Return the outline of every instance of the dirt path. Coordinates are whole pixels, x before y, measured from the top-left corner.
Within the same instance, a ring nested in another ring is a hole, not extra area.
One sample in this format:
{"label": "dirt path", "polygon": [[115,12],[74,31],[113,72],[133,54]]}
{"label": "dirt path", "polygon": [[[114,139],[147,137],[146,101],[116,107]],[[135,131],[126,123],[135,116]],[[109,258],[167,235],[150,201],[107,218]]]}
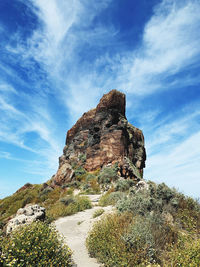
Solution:
{"label": "dirt path", "polygon": [[[95,211],[96,210],[100,208],[99,206],[95,206],[91,209],[89,209],[82,212],[80,212],[71,216],[64,217],[59,219],[55,221],[55,224],[57,229],[64,237],[67,244],[71,249],[73,252],[73,258],[77,267],[98,267],[100,266],[94,258],[90,258],[87,251],[85,244],[85,241],[89,231],[91,228],[94,222],[98,220],[101,217],[98,217],[94,219],[92,218]],[[98,202],[99,196],[92,196],[90,197],[93,203],[94,203]],[[106,211],[105,212],[107,213],[112,211],[113,207],[110,206],[102,208]]]}

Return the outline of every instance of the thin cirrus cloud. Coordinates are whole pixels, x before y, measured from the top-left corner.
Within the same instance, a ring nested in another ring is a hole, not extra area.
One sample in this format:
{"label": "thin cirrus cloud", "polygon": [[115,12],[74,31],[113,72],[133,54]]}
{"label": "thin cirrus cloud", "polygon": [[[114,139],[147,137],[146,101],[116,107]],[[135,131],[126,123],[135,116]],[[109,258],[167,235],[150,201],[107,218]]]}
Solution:
{"label": "thin cirrus cloud", "polygon": [[[24,149],[29,150],[43,158],[44,164],[33,160],[32,165],[23,166],[25,171],[45,175],[44,163],[52,172],[56,170],[58,156],[62,151],[64,135],[60,135],[60,123],[65,124],[69,128],[83,112],[95,106],[103,93],[112,88],[117,88],[127,93],[128,104],[127,109],[128,114],[141,114],[136,116],[138,123],[143,130],[146,138],[148,158],[146,176],[153,178],[154,173],[157,177],[166,170],[163,180],[167,181],[169,175],[185,174],[189,175],[189,170],[193,170],[193,180],[199,171],[198,164],[189,165],[190,158],[199,158],[198,150],[192,151],[193,155],[183,158],[179,156],[190,145],[194,145],[193,140],[198,140],[198,115],[196,111],[198,105],[186,104],[185,109],[176,110],[177,119],[171,112],[158,120],[159,116],[164,111],[162,106],[139,112],[146,96],[166,91],[181,90],[183,86],[199,85],[199,76],[198,72],[200,52],[200,18],[198,12],[200,5],[199,1],[193,0],[186,1],[164,0],[154,7],[152,15],[145,25],[140,40],[135,48],[126,50],[123,42],[118,43],[118,38],[122,32],[111,22],[105,25],[99,16],[102,12],[109,8],[114,1],[106,0],[99,3],[88,0],[73,0],[69,1],[61,0],[26,1],[20,0],[32,11],[37,20],[37,25],[25,39],[21,40],[21,33],[17,31],[13,38],[18,41],[6,44],[5,49],[11,63],[16,64],[19,56],[21,60],[19,64],[22,71],[26,71],[26,75],[32,84],[18,76],[17,70],[1,63],[0,67],[6,75],[2,78],[5,82],[0,85],[0,99],[2,115],[0,119],[1,130],[0,135],[0,141],[12,143]],[[34,144],[27,143],[27,136],[32,133],[37,133]],[[63,109],[63,118],[58,121],[54,110]],[[0,156],[12,160],[13,157],[3,152]],[[16,80],[18,84],[9,84],[9,76]],[[115,43],[120,47],[119,51],[112,52]],[[99,22],[94,25],[94,18],[99,17]],[[22,92],[18,90],[20,86],[27,89]],[[170,146],[170,153],[165,153]],[[0,34],[4,27],[0,26]],[[55,102],[51,103],[52,97]]]}
{"label": "thin cirrus cloud", "polygon": [[182,5],[179,1],[163,1],[155,10],[154,14],[150,20],[146,25],[144,29],[142,42],[141,46],[138,50],[136,56],[135,54],[127,60],[127,63],[122,66],[123,72],[121,79],[125,80],[124,87],[129,92],[135,94],[149,94],[157,90],[165,89],[166,90],[175,87],[185,85],[185,81],[188,84],[193,84],[198,82],[199,77],[193,76],[190,74],[186,75],[177,81],[175,77],[172,81],[168,79],[186,70],[199,66],[200,50],[200,34],[199,30],[200,24],[200,19],[198,11],[200,7],[199,1],[181,1]]}

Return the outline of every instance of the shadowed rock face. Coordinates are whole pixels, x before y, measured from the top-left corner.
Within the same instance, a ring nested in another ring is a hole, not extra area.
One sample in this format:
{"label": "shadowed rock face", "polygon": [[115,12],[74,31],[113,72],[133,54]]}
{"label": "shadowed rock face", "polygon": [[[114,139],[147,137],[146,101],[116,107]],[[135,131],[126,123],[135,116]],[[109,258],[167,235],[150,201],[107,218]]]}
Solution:
{"label": "shadowed rock face", "polygon": [[67,133],[66,144],[63,151],[63,155],[59,159],[59,166],[58,171],[53,178],[53,183],[59,185],[72,180],[74,172],[72,167],[73,163],[83,166],[88,171],[94,171],[108,164],[118,163],[121,177],[129,178],[135,178],[138,180],[142,178],[143,170],[145,166],[146,155],[144,145],[144,138],[141,130],[128,123],[125,114],[126,99],[124,94],[116,90],[113,90],[103,96],[96,108],[84,113],[80,119],[76,123]]}

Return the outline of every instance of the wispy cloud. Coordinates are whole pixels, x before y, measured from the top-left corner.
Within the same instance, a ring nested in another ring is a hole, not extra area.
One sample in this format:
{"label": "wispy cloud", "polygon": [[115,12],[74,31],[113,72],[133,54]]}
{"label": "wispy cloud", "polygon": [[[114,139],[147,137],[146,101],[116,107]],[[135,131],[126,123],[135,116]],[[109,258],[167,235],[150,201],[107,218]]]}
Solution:
{"label": "wispy cloud", "polygon": [[198,82],[195,76],[192,77],[190,73],[183,76],[179,79],[175,76],[188,68],[190,69],[199,65],[200,49],[199,45],[200,39],[200,34],[199,30],[200,24],[200,18],[198,12],[200,5],[199,1],[177,1],[165,0],[155,8],[154,14],[144,28],[143,38],[140,48],[122,65],[123,74],[121,78],[123,86],[127,92],[138,94],[148,94],[160,89],[169,89],[177,86],[181,87],[186,81],[191,83]]}
{"label": "wispy cloud", "polygon": [[164,182],[169,185],[174,186],[183,192],[187,193],[188,191],[192,195],[199,197],[199,189],[200,185],[199,174],[199,167],[200,155],[198,146],[200,138],[200,132],[196,132],[185,140],[176,144],[171,150],[166,153],[161,151],[154,155],[148,158],[148,167],[145,172],[145,178],[154,180],[158,182]]}
{"label": "wispy cloud", "polygon": [[[16,32],[5,47],[5,57],[9,56],[9,64],[0,63],[1,74],[0,95],[0,141],[10,143],[37,154],[44,163],[40,164],[36,161],[24,166],[24,171],[34,170],[34,173],[43,173],[46,165],[47,169],[56,170],[58,156],[61,152],[64,143],[61,139],[60,128],[58,124],[56,110],[62,110],[62,124],[69,128],[82,113],[95,106],[102,93],[114,88],[122,90],[127,93],[129,115],[137,113],[142,116],[136,116],[147,137],[147,150],[149,154],[148,165],[155,166],[155,162],[159,158],[159,165],[163,166],[161,159],[164,155],[158,151],[162,145],[162,151],[171,150],[167,158],[168,165],[172,164],[173,170],[178,170],[178,165],[185,164],[187,160],[181,157],[180,163],[176,160],[187,146],[192,144],[192,135],[196,141],[199,137],[197,119],[199,115],[194,106],[187,112],[182,109],[176,112],[176,117],[172,113],[158,120],[159,116],[162,112],[162,107],[155,107],[148,111],[140,112],[144,97],[163,91],[167,91],[184,86],[199,84],[199,75],[195,70],[199,67],[200,51],[200,19],[199,15],[200,3],[196,0],[181,1],[175,0],[164,0],[154,8],[153,14],[144,27],[141,40],[137,48],[126,50],[123,41],[117,43],[117,39],[120,35],[120,30],[115,28],[112,23],[105,25],[98,16],[102,11],[106,10],[113,1],[109,0],[100,1],[84,0],[58,0],[29,1],[20,0],[34,13],[37,23],[25,40],[20,32]],[[0,156],[10,159],[14,156],[2,152]],[[34,133],[34,142],[30,143],[28,136]],[[5,30],[0,24],[0,33]],[[113,49],[116,43],[120,49]],[[11,66],[15,64],[19,67],[16,69]],[[193,171],[198,172],[197,164]],[[197,150],[193,156],[198,158]],[[9,80],[16,81],[10,84]],[[149,172],[153,174],[152,167]],[[158,170],[163,171],[161,166]]]}

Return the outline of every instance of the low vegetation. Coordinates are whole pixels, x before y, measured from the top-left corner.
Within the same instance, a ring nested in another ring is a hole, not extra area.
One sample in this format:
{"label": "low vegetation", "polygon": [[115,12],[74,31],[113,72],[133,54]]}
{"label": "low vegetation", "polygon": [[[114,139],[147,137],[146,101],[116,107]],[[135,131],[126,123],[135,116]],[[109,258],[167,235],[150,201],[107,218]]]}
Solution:
{"label": "low vegetation", "polygon": [[77,197],[73,197],[63,198],[58,201],[52,205],[47,209],[47,217],[48,217],[50,221],[55,219],[59,217],[71,215],[84,210],[92,208],[92,206],[91,202],[87,197],[83,196],[75,196]]}
{"label": "low vegetation", "polygon": [[94,218],[101,216],[104,212],[104,209],[101,208],[101,209],[96,210],[93,215],[93,219]]}
{"label": "low vegetation", "polygon": [[3,266],[23,267],[30,266],[64,266],[68,267],[73,266],[72,258],[71,257],[72,253],[68,246],[64,244],[63,240],[58,234],[56,230],[51,226],[45,223],[41,222],[35,222],[31,224],[24,226],[15,231],[10,235],[4,238],[2,242],[0,243],[1,245],[0,265]]}
{"label": "low vegetation", "polygon": [[33,185],[23,190],[16,193],[0,201],[0,224],[5,224],[10,217],[10,216],[15,214],[19,208],[23,208],[26,204],[33,203],[33,204],[37,203],[46,208],[47,220],[51,221],[59,217],[73,214],[75,213],[92,207],[90,200],[84,196],[79,196],[73,197],[73,187],[62,188],[60,187],[52,188],[48,186],[44,188],[42,185]]}
{"label": "low vegetation", "polygon": [[[61,187],[52,188],[47,185],[28,185],[26,189],[20,190],[11,196],[4,199],[0,200],[0,229],[2,229],[11,215],[15,214],[18,209],[29,203],[38,203],[46,208],[47,221],[44,223],[33,224],[33,226],[27,226],[27,233],[22,229],[7,237],[3,236],[3,232],[0,232],[0,251],[2,251],[1,260],[5,266],[47,266],[43,264],[48,254],[48,266],[71,266],[71,253],[68,248],[60,248],[59,252],[55,250],[58,257],[53,259],[54,252],[50,250],[42,253],[51,253],[42,255],[38,250],[28,247],[31,243],[37,242],[46,235],[51,236],[53,241],[45,242],[51,237],[47,237],[42,244],[48,248],[48,243],[59,247],[55,240],[60,240],[56,235],[55,230],[49,227],[46,223],[52,221],[59,217],[73,214],[92,207],[91,203],[85,194],[96,194],[104,191],[99,203],[102,207],[110,205],[116,206],[117,213],[108,214],[110,216],[103,215],[104,210],[99,208],[93,215],[93,218],[102,216],[94,226],[89,234],[86,242],[90,254],[104,264],[105,267],[160,266],[189,266],[193,267],[200,266],[200,206],[199,202],[176,191],[163,184],[156,185],[156,184],[148,181],[148,189],[138,189],[132,180],[119,178],[116,164],[112,167],[106,167],[101,170],[89,173],[75,163],[74,167],[75,173],[75,179],[71,182]],[[70,259],[68,265],[62,265],[62,259]],[[27,249],[18,247],[20,243],[25,244],[28,242]],[[30,227],[35,227],[32,240],[28,233],[34,229]],[[74,190],[80,190],[79,195],[74,196]],[[82,163],[85,159],[82,154],[79,159]],[[36,255],[39,255],[38,259],[42,263],[36,262]],[[24,243],[16,240],[24,239]],[[27,262],[25,263],[25,254]],[[38,230],[42,236],[38,234]]]}
{"label": "low vegetation", "polygon": [[[90,255],[95,257],[107,267],[116,266],[189,266],[195,267],[200,265],[200,204],[191,198],[179,193],[174,189],[171,189],[164,184],[157,185],[153,183],[149,182],[149,189],[138,190],[134,187],[124,190],[124,186],[121,187],[123,192],[110,190],[102,196],[100,203],[102,206],[115,203],[117,209],[117,213],[104,217],[94,225],[87,239],[87,245]],[[114,190],[118,189],[117,185]]]}

